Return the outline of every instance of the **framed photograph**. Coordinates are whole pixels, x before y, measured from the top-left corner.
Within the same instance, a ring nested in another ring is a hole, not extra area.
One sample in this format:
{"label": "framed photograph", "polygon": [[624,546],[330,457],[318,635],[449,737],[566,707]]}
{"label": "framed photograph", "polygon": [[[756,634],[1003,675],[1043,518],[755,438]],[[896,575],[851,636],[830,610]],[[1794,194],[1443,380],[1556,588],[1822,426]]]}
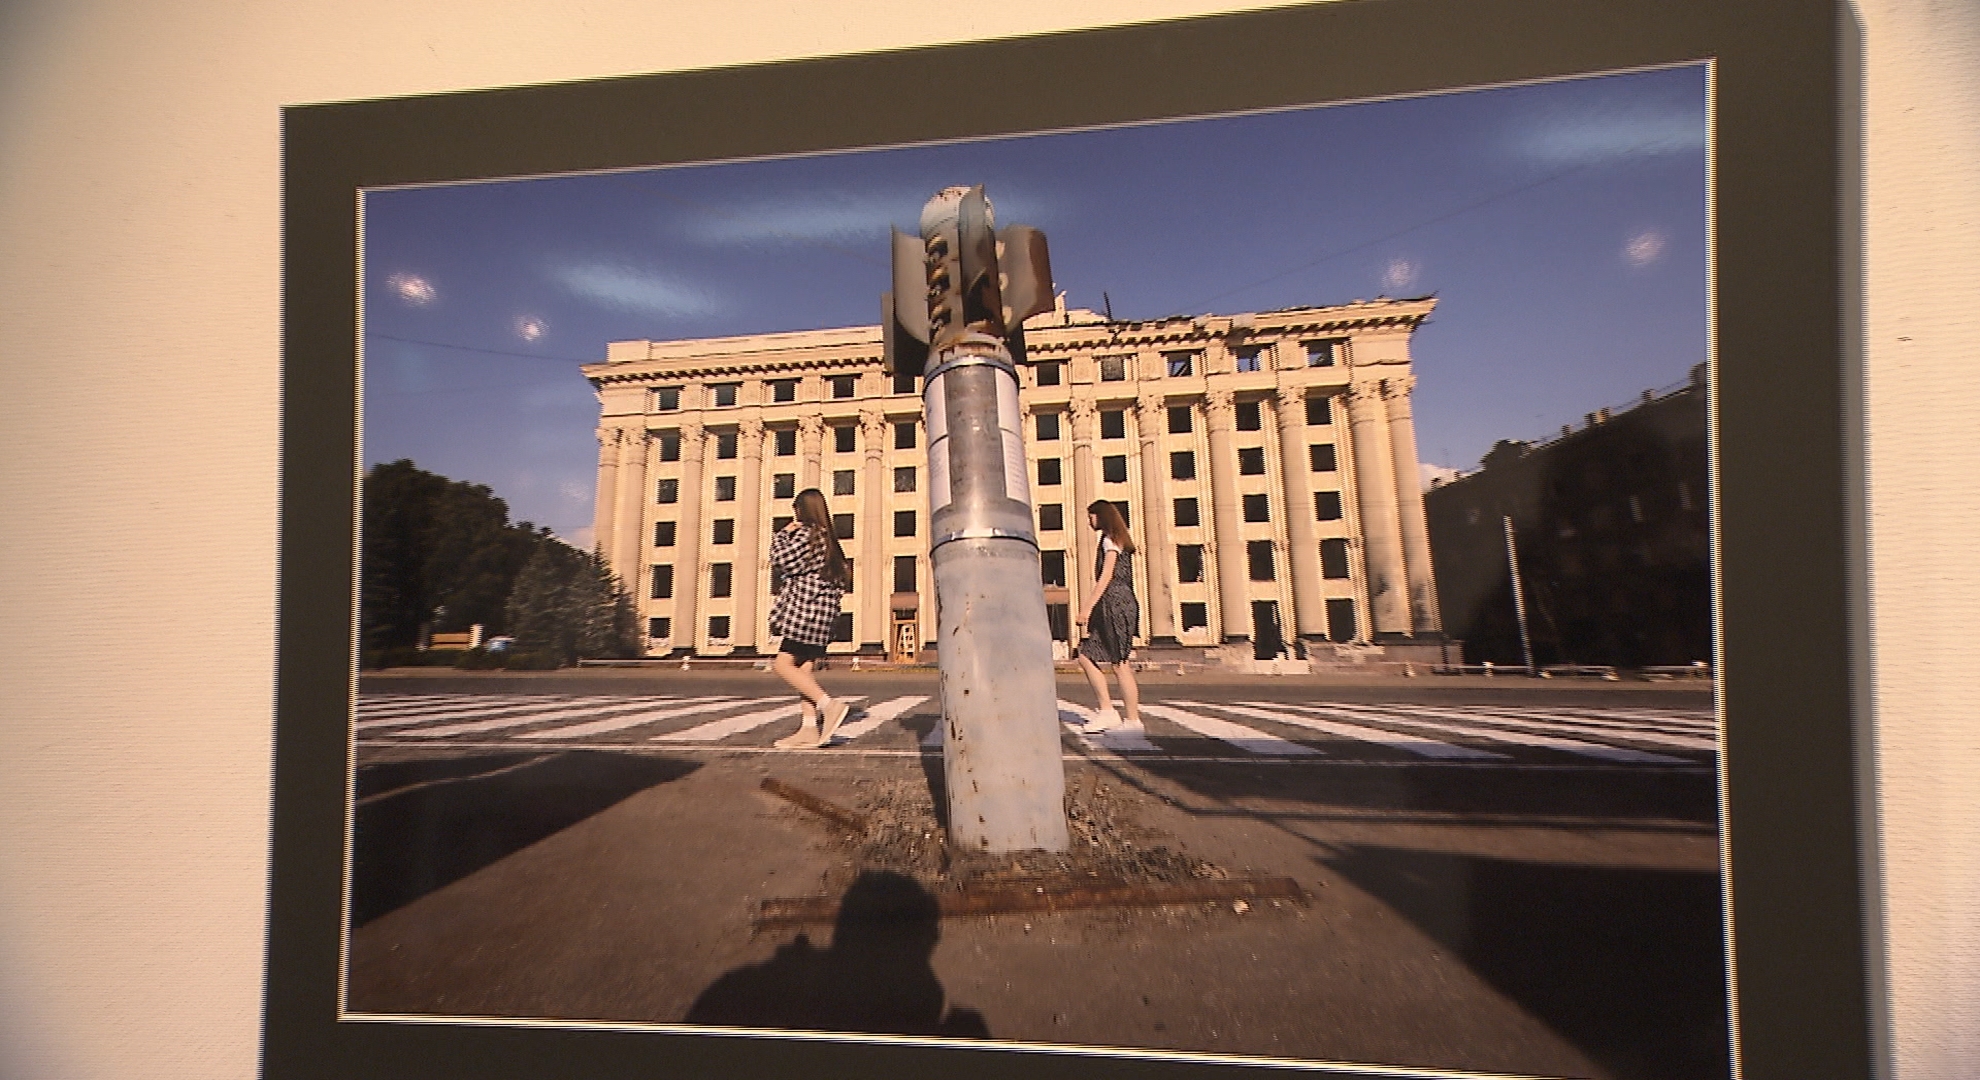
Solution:
{"label": "framed photograph", "polygon": [[[1316,1073],[1347,1076],[1864,1077],[1873,1059],[1853,639],[1846,207],[1845,27],[1835,7],[1799,1],[1358,0],[1077,33],[684,73],[289,108],[284,115],[284,425],[274,838],[264,1057],[267,1076],[510,1077]],[[957,771],[965,618],[994,618],[937,589],[937,548],[954,541],[1013,543],[1057,682],[1050,783],[1028,781],[1062,841],[993,843]],[[1025,524],[943,533],[975,469],[995,471]],[[1001,456],[973,455],[954,370],[1005,371],[985,406]],[[988,360],[957,361],[956,316]]]}

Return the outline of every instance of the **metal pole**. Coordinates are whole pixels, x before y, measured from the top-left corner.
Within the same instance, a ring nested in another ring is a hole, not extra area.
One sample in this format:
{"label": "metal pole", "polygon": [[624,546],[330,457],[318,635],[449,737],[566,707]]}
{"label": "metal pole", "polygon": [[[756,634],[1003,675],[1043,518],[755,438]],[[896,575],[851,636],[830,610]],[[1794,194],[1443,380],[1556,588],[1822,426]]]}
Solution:
{"label": "metal pole", "polygon": [[[1003,852],[1031,849],[1064,850],[1068,844],[1055,672],[1021,432],[1016,366],[1003,340],[987,333],[939,334],[925,372],[924,405],[928,439],[931,561],[937,596],[944,759],[951,841],[966,851]],[[956,241],[957,200],[948,191],[931,201],[922,216],[922,236],[933,252]]]}
{"label": "metal pole", "polygon": [[1514,527],[1511,517],[1507,515],[1503,519],[1512,590],[1525,667],[1529,676],[1534,675],[1536,670],[1529,635],[1520,572],[1517,560]]}

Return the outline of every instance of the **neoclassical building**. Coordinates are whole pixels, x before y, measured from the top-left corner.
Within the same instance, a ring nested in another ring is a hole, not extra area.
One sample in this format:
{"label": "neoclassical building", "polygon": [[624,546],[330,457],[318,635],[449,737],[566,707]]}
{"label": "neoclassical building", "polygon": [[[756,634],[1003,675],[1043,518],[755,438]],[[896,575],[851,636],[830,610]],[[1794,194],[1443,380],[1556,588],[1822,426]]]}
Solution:
{"label": "neoclassical building", "polygon": [[[1095,576],[1095,543],[1082,508],[1099,498],[1122,504],[1138,547],[1133,566],[1142,605],[1141,639],[1158,650],[1283,641],[1296,656],[1323,644],[1399,651],[1442,640],[1411,410],[1410,338],[1436,301],[1384,299],[1336,306],[1129,322],[1062,307],[1028,322],[1020,395],[1047,597],[1057,639]],[[707,339],[610,342],[605,360],[582,368],[601,397],[595,542],[639,602],[651,654],[746,655],[771,651],[766,622],[773,595],[767,540],[789,517],[794,493],[812,486],[825,491],[854,576],[834,651],[879,654],[937,647],[927,546],[927,475],[919,380],[885,375],[878,326]]]}

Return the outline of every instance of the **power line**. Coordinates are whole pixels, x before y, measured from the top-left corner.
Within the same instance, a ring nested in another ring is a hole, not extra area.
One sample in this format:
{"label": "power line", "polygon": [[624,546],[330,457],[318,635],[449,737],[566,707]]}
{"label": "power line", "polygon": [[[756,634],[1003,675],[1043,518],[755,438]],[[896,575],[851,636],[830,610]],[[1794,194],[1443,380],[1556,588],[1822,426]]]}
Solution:
{"label": "power line", "polygon": [[587,364],[604,362],[604,357],[574,358],[534,354],[402,337],[366,330],[365,337],[452,350],[537,360],[548,360],[567,363]]}

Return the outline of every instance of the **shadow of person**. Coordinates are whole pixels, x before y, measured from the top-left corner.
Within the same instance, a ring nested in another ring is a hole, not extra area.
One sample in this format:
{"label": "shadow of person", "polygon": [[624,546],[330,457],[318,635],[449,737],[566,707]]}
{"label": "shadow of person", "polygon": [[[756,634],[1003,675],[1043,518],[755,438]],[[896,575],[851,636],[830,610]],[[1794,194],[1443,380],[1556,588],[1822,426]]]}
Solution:
{"label": "shadow of person", "polygon": [[945,1008],[945,995],[929,961],[939,936],[939,910],[935,897],[912,879],[892,872],[862,872],[842,897],[830,948],[815,947],[805,934],[778,948],[769,960],[728,972],[704,990],[687,1012],[684,1023],[724,1026],[936,1036],[989,1037],[982,1015],[968,1008]]}

